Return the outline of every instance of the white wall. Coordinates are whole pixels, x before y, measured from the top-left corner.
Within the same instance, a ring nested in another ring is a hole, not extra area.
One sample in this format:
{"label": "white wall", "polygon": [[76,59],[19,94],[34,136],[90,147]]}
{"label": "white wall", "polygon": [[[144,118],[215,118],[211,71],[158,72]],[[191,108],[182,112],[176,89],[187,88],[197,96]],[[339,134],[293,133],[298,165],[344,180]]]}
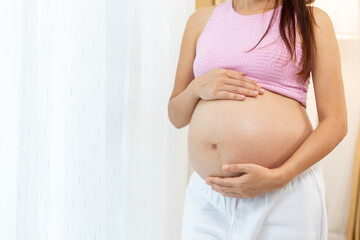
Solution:
{"label": "white wall", "polygon": [[314,5],[319,7],[325,11],[330,17],[332,19],[335,30],[338,34],[347,35],[360,35],[360,18],[359,14],[360,8],[360,0],[346,0],[341,2],[336,0],[315,0]]}

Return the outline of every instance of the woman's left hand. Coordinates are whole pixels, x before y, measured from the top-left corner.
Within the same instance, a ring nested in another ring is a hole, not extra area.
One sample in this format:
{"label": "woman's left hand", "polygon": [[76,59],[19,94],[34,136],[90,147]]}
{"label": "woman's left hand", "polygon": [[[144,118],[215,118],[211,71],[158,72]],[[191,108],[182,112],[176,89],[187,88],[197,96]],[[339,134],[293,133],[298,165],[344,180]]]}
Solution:
{"label": "woman's left hand", "polygon": [[[225,196],[237,198],[251,198],[284,187],[288,182],[283,174],[279,168],[270,169],[256,164],[247,163],[245,164],[230,164],[224,165],[224,170],[232,172],[243,173],[241,176],[235,177],[206,177],[207,182],[206,183],[212,187],[212,190],[214,190]],[[228,170],[225,166],[229,166]]]}

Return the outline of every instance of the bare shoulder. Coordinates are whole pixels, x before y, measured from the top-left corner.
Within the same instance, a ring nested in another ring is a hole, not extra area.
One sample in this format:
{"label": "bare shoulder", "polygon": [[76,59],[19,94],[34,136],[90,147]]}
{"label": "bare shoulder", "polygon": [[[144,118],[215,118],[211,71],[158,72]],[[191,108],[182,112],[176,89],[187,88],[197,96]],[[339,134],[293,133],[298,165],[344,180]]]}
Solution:
{"label": "bare shoulder", "polygon": [[210,17],[210,16],[215,8],[216,8],[216,5],[214,5],[210,6],[202,7],[198,9],[192,13],[191,17],[199,17],[197,18],[205,17],[206,19],[206,16]]}
{"label": "bare shoulder", "polygon": [[205,6],[207,7],[202,7],[198,9],[189,16],[188,22],[189,28],[193,29],[196,34],[196,40],[200,35],[201,33],[209,19],[216,7],[217,6]]}
{"label": "bare shoulder", "polygon": [[316,49],[316,55],[317,59],[314,62],[315,65],[320,65],[322,61],[327,61],[326,58],[333,58],[339,57],[339,51],[336,36],[335,30],[331,19],[329,15],[322,9],[318,7],[312,7],[315,21],[314,29],[314,33]]}
{"label": "bare shoulder", "polygon": [[317,30],[326,30],[328,31],[332,29],[333,28],[333,24],[331,19],[329,15],[322,9],[318,7],[314,6],[312,7],[316,24],[315,31],[317,27],[318,28],[320,28]]}

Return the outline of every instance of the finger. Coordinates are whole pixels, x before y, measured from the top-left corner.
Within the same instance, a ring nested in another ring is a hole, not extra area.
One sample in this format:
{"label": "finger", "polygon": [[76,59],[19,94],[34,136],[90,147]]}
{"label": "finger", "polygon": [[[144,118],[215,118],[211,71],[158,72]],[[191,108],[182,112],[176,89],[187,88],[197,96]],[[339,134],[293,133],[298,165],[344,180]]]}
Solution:
{"label": "finger", "polygon": [[211,187],[211,189],[220,193],[231,194],[237,194],[235,190],[237,189],[229,189],[228,187],[224,187],[214,184]]}
{"label": "finger", "polygon": [[228,193],[237,193],[240,189],[235,187],[229,186],[224,186],[213,183],[210,183],[210,182],[206,184],[210,186],[210,187],[218,190],[221,191]]}
{"label": "finger", "polygon": [[235,179],[236,178],[229,177],[231,178],[214,177],[210,177],[206,178],[207,182],[218,185],[230,187],[236,187],[237,185]]}
{"label": "finger", "polygon": [[250,173],[254,166],[252,165],[254,164],[246,163],[244,164],[231,164],[223,165],[223,169],[227,171],[233,172],[244,173]]}
{"label": "finger", "polygon": [[245,96],[241,94],[234,93],[225,91],[218,91],[215,96],[214,99],[224,99],[228,100],[226,99],[239,100],[244,100],[245,98]]}
{"label": "finger", "polygon": [[246,77],[245,73],[244,76],[241,77],[242,80],[250,83],[259,87],[263,86],[262,85],[259,81],[252,79],[248,77]]}
{"label": "finger", "polygon": [[[226,73],[226,77],[227,76],[231,78],[240,80],[244,80],[245,73],[236,71],[234,70],[227,69]],[[253,79],[248,78],[244,81],[247,81],[252,84],[255,85],[259,82]]]}
{"label": "finger", "polygon": [[226,77],[224,81],[223,79],[223,83],[229,85],[237,86],[238,87],[242,87],[247,89],[259,91],[260,93],[261,87],[255,85],[249,82],[242,78],[240,82],[239,79],[236,79],[228,77],[227,79]]}
{"label": "finger", "polygon": [[226,74],[228,77],[240,80],[243,80],[254,85],[260,84],[259,82],[253,79],[246,77],[245,76],[246,74],[244,73],[232,70],[228,70],[227,69]]}
{"label": "finger", "polygon": [[[258,96],[259,94],[259,92],[255,90],[252,90],[242,87],[235,86],[233,85],[224,84],[221,86],[221,90],[243,95],[248,96]],[[250,83],[249,85],[251,85]]]}
{"label": "finger", "polygon": [[225,195],[224,196],[235,198],[244,198],[239,194],[227,194]]}
{"label": "finger", "polygon": [[[236,71],[235,70],[227,69],[226,70],[225,75],[231,78],[238,79],[242,79],[245,75],[245,73]],[[256,84],[256,81],[254,81],[255,83],[253,84]]]}

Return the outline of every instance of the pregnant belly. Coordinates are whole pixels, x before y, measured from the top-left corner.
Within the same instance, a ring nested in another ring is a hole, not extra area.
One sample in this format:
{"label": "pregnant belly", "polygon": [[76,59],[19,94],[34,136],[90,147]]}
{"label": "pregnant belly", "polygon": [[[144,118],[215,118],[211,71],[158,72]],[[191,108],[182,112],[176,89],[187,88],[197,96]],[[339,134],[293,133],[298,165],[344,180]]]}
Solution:
{"label": "pregnant belly", "polygon": [[300,103],[295,100],[273,92],[266,90],[264,94],[256,97],[247,97],[244,101],[232,100],[212,100],[208,101],[200,99],[194,110],[189,127],[188,138],[188,148],[190,161],[195,171],[203,178],[210,176],[237,176],[242,175],[239,173],[231,173],[222,169],[222,165],[228,163],[253,163],[261,165],[268,168],[274,168],[279,166],[287,160],[298,148],[307,137],[313,130],[312,126],[305,109]]}

